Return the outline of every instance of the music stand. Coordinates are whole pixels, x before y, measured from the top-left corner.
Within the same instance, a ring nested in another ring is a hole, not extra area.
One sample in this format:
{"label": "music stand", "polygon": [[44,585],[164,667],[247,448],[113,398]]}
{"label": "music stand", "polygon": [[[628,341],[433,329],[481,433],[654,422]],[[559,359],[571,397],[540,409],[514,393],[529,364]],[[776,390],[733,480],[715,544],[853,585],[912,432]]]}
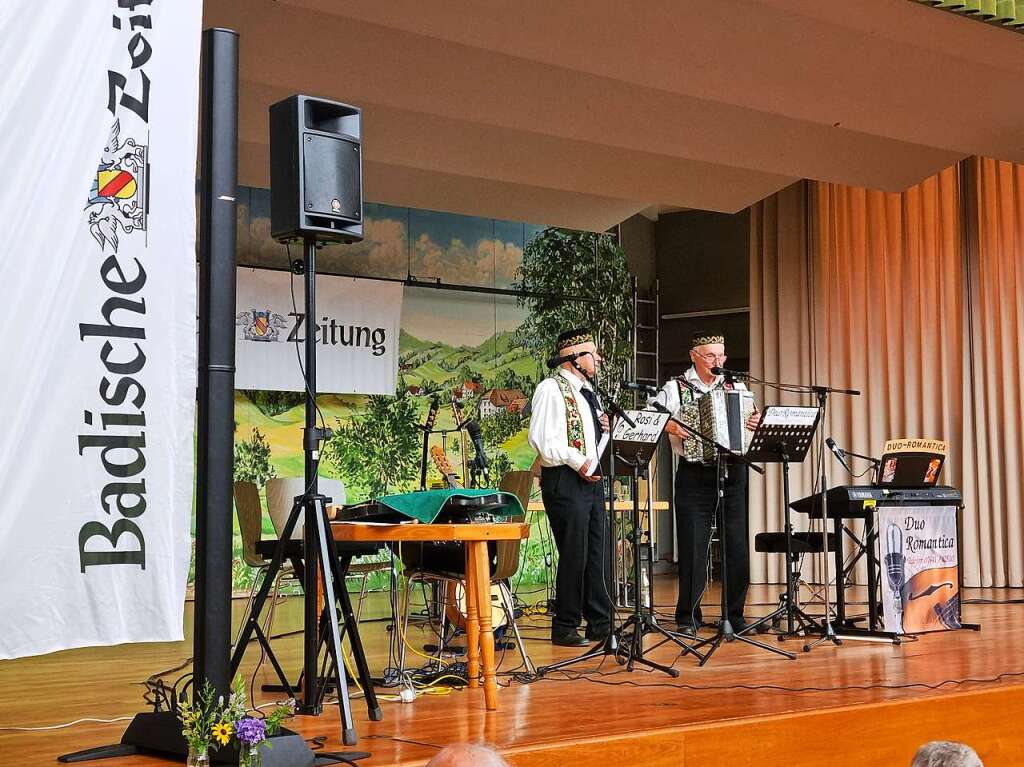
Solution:
{"label": "music stand", "polygon": [[820,415],[818,408],[802,406],[767,406],[752,439],[746,456],[748,460],[764,463],[781,463],[783,474],[784,508],[784,526],[786,545],[786,584],[785,601],[775,611],[753,623],[747,630],[754,630],[768,622],[773,622],[782,615],[786,615],[786,630],[779,638],[797,635],[796,622],[800,622],[800,631],[806,632],[808,627],[820,628],[816,620],[797,606],[796,597],[798,570],[794,571],[793,532],[790,507],[789,464],[803,462],[811,445]]}
{"label": "music stand", "polygon": [[[654,650],[671,641],[682,648],[683,654],[690,653],[702,660],[702,655],[681,639],[679,635],[664,628],[658,624],[652,608],[644,604],[642,596],[642,568],[641,545],[648,546],[646,561],[652,561],[651,536],[646,535],[646,544],[641,543],[644,536],[641,523],[638,491],[640,479],[648,475],[650,462],[670,418],[668,414],[654,411],[627,411],[637,424],[633,429],[621,420],[616,424],[613,435],[614,455],[615,462],[630,467],[633,480],[632,531],[634,594],[632,614],[614,631],[619,637],[618,662],[626,665],[626,671],[632,671],[636,662],[663,672],[673,677],[679,677],[679,671],[675,668],[656,663],[644,657],[643,637],[653,633],[660,636],[662,640],[649,649]],[[653,604],[653,582],[651,586]]]}
{"label": "music stand", "polygon": [[[716,457],[716,490],[717,498],[714,516],[716,526],[720,517],[722,524],[718,527],[721,552],[721,581],[720,608],[721,614],[714,636],[700,640],[690,649],[701,658],[699,665],[704,666],[717,650],[723,641],[731,642],[737,640],[792,660],[796,658],[794,654],[744,636],[745,632],[735,633],[728,617],[727,590],[728,577],[724,493],[724,485],[727,472],[727,461],[748,466],[758,473],[764,474],[764,470],[757,466],[744,455],[731,450],[703,433],[673,416],[669,419],[683,428],[690,437],[698,439],[702,444],[714,448]],[[710,649],[702,656],[695,650],[709,645]],[[656,401],[652,406],[664,412],[669,412]]]}

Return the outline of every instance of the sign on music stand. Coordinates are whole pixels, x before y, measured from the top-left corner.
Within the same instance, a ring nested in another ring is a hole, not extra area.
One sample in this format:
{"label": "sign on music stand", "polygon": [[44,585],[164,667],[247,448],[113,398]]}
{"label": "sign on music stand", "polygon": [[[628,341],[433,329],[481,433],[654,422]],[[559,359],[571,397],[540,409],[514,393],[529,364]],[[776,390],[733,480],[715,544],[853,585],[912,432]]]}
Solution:
{"label": "sign on music stand", "polygon": [[798,406],[767,406],[763,412],[758,426],[752,438],[746,457],[753,462],[771,462],[798,463],[803,461],[810,447],[819,417],[819,412],[816,407]]}
{"label": "sign on music stand", "polygon": [[634,464],[640,464],[643,468],[651,461],[665,428],[671,416],[656,411],[636,410],[627,410],[626,413],[637,425],[631,428],[623,419],[616,419],[612,432],[610,450],[606,445],[600,455],[600,476],[611,477],[613,473],[611,463],[614,456],[614,477],[632,477]]}
{"label": "sign on music stand", "polygon": [[613,440],[615,461],[626,463],[630,468],[630,474],[634,466],[640,467],[645,466],[650,462],[657,448],[658,443],[670,418],[669,414],[660,412],[635,410],[627,412],[636,425],[632,427],[620,418],[613,429]]}
{"label": "sign on music stand", "polygon": [[[759,620],[755,625],[761,625],[785,615],[787,622],[785,635],[797,635],[797,620],[805,632],[809,626],[817,626],[817,622],[796,604],[796,583],[799,573],[794,570],[796,564],[793,552],[793,533],[789,503],[789,463],[799,463],[804,460],[810,447],[819,418],[818,407],[796,406],[770,406],[765,408],[758,426],[752,438],[746,457],[752,461],[782,464],[784,485],[784,522],[786,546],[786,588],[785,603],[772,613]],[[824,557],[828,554],[826,540]]]}

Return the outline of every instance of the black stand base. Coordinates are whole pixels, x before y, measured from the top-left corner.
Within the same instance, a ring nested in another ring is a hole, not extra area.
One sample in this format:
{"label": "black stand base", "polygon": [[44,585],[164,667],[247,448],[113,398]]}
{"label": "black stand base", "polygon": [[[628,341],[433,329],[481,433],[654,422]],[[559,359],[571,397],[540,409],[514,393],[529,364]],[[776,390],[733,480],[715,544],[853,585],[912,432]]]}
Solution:
{"label": "black stand base", "polygon": [[716,632],[713,636],[699,641],[693,646],[696,648],[709,647],[699,662],[699,666],[703,667],[711,658],[723,642],[739,641],[781,656],[791,660],[797,659],[795,654],[749,638],[745,634],[755,629],[758,623],[751,624],[740,633],[734,632],[730,621],[726,618],[722,618],[718,624]]}
{"label": "black stand base", "polygon": [[[181,733],[182,724],[172,712],[148,712],[137,714],[127,728],[120,743],[67,754],[57,757],[57,761],[63,763],[74,763],[134,755],[154,755],[184,759],[188,753],[188,746]],[[363,752],[346,752],[334,754],[314,753],[302,736],[287,729],[282,729],[281,733],[270,739],[271,748],[260,748],[263,767],[305,767],[352,762],[370,756]],[[227,747],[210,751],[210,764],[238,765],[238,751]]]}
{"label": "black stand base", "polygon": [[645,611],[641,611],[630,616],[617,631],[619,635],[619,651],[616,656],[617,663],[626,666],[627,671],[633,671],[634,665],[638,663],[677,678],[680,672],[673,667],[656,663],[644,657],[643,639],[646,635],[655,634],[663,638],[649,650],[654,650],[671,641],[682,649],[681,655],[692,654],[703,661],[703,656],[691,646],[683,641],[680,635],[666,629],[659,625],[654,617]]}
{"label": "black stand base", "polygon": [[[803,646],[803,650],[805,653],[809,652],[819,645],[830,642],[836,646],[841,646],[843,641],[835,632],[831,622],[826,622],[819,638]],[[826,610],[828,609],[826,604]]]}
{"label": "black stand base", "polygon": [[604,642],[598,645],[579,656],[537,668],[537,676],[542,677],[549,672],[558,670],[575,664],[604,656],[614,656],[618,654],[619,649],[618,638],[615,632],[612,632]]}
{"label": "black stand base", "polygon": [[[779,642],[790,638],[809,637],[821,633],[822,625],[812,616],[794,603],[790,608],[789,594],[787,590],[780,594],[778,607],[771,613],[760,618],[749,627],[752,630],[762,634],[770,629],[776,631]],[[785,619],[787,623],[786,629],[781,629],[781,623]]]}

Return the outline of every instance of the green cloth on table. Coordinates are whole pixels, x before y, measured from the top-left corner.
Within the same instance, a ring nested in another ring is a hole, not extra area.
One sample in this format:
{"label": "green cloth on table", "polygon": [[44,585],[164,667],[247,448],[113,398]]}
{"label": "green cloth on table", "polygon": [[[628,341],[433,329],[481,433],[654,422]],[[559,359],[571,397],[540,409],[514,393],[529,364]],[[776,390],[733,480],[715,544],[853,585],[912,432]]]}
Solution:
{"label": "green cloth on table", "polygon": [[378,503],[385,505],[398,512],[425,524],[431,524],[451,497],[475,497],[499,494],[506,501],[506,505],[492,512],[505,516],[512,516],[525,513],[519,500],[515,495],[494,489],[439,489],[384,496],[377,499]]}

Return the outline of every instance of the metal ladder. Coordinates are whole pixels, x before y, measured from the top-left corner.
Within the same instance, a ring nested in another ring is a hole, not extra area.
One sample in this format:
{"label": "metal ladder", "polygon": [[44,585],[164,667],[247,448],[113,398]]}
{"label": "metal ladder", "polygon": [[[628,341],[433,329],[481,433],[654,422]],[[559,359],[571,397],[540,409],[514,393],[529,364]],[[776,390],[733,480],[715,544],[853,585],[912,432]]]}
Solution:
{"label": "metal ladder", "polygon": [[[631,380],[657,387],[660,379],[660,313],[658,280],[655,280],[651,288],[641,292],[637,278],[633,276],[633,299],[631,341],[633,353],[627,372],[627,377]],[[643,406],[646,402],[646,397],[638,393],[634,393],[634,406]]]}
{"label": "metal ladder", "polygon": [[[625,365],[625,379],[657,387],[659,383],[660,369],[660,308],[657,279],[646,291],[640,288],[638,279],[634,276],[632,282],[632,326],[630,332],[632,355]],[[616,531],[618,540],[615,567],[615,585],[617,602],[620,607],[630,607],[635,593],[635,585],[631,583],[632,566],[627,554],[630,550],[627,539],[628,532],[623,522],[626,517],[617,518]],[[646,534],[653,538],[653,512],[641,511]],[[647,396],[639,392],[633,392],[633,407],[639,409],[646,407]],[[623,480],[627,485],[629,494],[637,492],[630,480]],[[650,584],[645,582],[640,588],[646,592]]]}

